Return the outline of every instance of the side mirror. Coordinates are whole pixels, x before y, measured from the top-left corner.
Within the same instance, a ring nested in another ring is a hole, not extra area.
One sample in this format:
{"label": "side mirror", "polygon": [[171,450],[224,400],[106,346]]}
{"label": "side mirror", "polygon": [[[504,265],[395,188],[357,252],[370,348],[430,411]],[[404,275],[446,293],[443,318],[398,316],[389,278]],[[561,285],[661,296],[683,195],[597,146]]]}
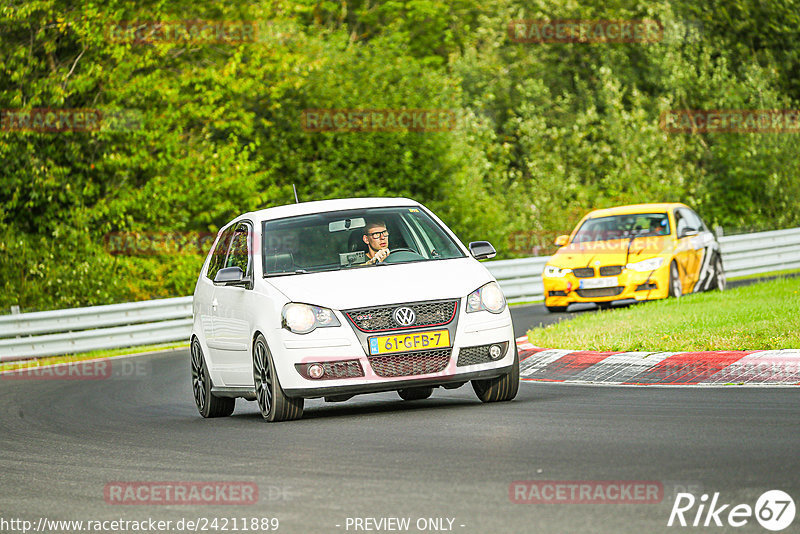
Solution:
{"label": "side mirror", "polygon": [[496,251],[494,247],[487,241],[478,241],[474,242],[469,242],[469,249],[473,257],[478,260],[490,259],[496,256]]}
{"label": "side mirror", "polygon": [[555,239],[554,244],[560,247],[562,247],[568,244],[569,236],[567,235],[560,235]]}
{"label": "side mirror", "polygon": [[244,278],[244,274],[241,268],[236,266],[221,269],[216,273],[214,280],[214,285],[233,285],[245,282]]}
{"label": "side mirror", "polygon": [[687,227],[683,229],[682,230],[678,237],[679,239],[684,237],[697,235],[700,232],[696,229],[691,227]]}

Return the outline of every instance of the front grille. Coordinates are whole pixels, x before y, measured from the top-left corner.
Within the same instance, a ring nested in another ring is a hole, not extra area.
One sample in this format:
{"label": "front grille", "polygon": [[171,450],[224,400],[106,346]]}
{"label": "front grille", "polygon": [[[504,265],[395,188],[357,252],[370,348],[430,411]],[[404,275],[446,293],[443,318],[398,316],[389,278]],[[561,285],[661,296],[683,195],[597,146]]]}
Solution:
{"label": "front grille", "polygon": [[657,284],[653,282],[648,282],[650,283],[645,283],[637,286],[635,291],[649,290],[653,290],[657,289]]}
{"label": "front grille", "polygon": [[589,278],[594,276],[594,269],[588,267],[586,268],[579,268],[573,269],[573,273],[576,277],[581,278]]}
{"label": "front grille", "polygon": [[624,286],[616,286],[618,287],[602,288],[584,289],[580,289],[576,290],[579,296],[583,298],[588,298],[605,297],[616,296],[622,293]]}
{"label": "front grille", "polygon": [[375,373],[382,377],[393,377],[419,375],[440,372],[446,368],[451,357],[452,349],[444,349],[421,352],[415,352],[369,357],[369,361]]}
{"label": "front grille", "polygon": [[601,276],[612,276],[619,275],[622,271],[622,265],[615,265],[613,266],[604,266],[599,268],[599,272]]}
{"label": "front grille", "polygon": [[[363,332],[373,332],[444,325],[451,322],[456,315],[458,300],[449,301],[425,302],[347,310],[343,312],[353,325]],[[410,307],[416,315],[416,320],[412,325],[403,326],[394,321],[393,314],[398,307]]]}
{"label": "front grille", "polygon": [[[489,348],[491,344],[469,347],[467,347],[460,349],[457,362],[457,366],[464,366],[494,362],[489,355]],[[507,347],[507,343],[502,343],[503,352],[503,356],[505,356],[505,348]]]}

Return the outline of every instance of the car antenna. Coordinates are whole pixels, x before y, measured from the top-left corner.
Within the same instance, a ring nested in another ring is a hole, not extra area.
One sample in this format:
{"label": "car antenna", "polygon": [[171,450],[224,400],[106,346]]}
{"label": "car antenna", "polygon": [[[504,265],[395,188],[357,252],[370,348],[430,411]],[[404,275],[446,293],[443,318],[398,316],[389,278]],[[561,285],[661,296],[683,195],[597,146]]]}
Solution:
{"label": "car antenna", "polygon": [[292,185],[296,202],[297,203],[299,203],[299,201],[296,188],[294,182]]}

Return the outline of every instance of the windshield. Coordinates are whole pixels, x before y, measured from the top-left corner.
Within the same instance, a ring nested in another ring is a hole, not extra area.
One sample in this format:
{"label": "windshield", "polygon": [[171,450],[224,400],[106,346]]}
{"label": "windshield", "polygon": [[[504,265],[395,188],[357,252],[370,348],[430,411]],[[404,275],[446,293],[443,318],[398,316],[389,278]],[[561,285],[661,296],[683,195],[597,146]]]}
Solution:
{"label": "windshield", "polygon": [[582,224],[572,240],[575,243],[612,240],[643,236],[662,236],[670,234],[670,227],[667,213],[645,213],[643,214],[631,214],[594,218],[588,219]]}
{"label": "windshield", "polygon": [[365,229],[376,221],[384,224],[388,235],[388,245],[391,253],[383,263],[403,263],[466,257],[459,247],[439,225],[419,207],[392,207],[341,211],[299,216],[263,222],[263,245],[262,254],[265,276],[282,274],[327,271],[362,267],[367,260],[367,245],[364,240]]}

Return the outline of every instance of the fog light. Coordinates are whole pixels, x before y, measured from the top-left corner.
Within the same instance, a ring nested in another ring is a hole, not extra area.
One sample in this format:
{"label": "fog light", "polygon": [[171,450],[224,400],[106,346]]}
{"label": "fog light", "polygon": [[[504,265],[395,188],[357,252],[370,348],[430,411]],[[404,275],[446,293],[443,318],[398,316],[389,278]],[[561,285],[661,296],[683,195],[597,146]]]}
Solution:
{"label": "fog light", "polygon": [[501,358],[502,356],[502,348],[500,345],[494,344],[489,347],[489,355],[492,360],[497,360]]}
{"label": "fog light", "polygon": [[313,379],[318,379],[322,377],[324,373],[324,369],[322,365],[318,364],[310,364],[307,369],[308,376]]}

